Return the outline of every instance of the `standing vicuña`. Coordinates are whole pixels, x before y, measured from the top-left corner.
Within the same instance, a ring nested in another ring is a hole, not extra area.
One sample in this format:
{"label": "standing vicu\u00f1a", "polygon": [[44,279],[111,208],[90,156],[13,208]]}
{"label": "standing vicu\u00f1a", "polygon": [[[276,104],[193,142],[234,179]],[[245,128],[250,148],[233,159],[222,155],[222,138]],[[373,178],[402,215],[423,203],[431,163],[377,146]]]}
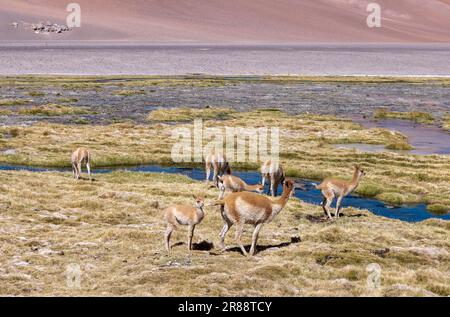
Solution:
{"label": "standing vicu\u00f1a", "polygon": [[220,191],[219,195],[219,199],[223,198],[225,194],[225,191],[234,192],[251,191],[255,191],[261,194],[263,191],[263,186],[260,184],[252,185],[248,185],[245,181],[240,178],[236,176],[230,175],[225,175],[223,176],[219,176],[219,181],[218,186]]}
{"label": "standing vicu\u00f1a", "polygon": [[342,199],[347,195],[354,191],[357,187],[361,179],[365,174],[365,172],[358,165],[354,165],[354,173],[351,181],[347,181],[331,178],[327,178],[320,184],[315,187],[321,190],[323,197],[322,206],[329,219],[332,219],[329,209],[335,197],[337,197],[335,216],[335,218],[339,218],[339,210],[341,206]]}
{"label": "standing vicu\u00f1a", "polygon": [[269,193],[273,196],[277,196],[278,185],[283,183],[285,179],[285,174],[283,168],[280,163],[269,160],[263,164],[261,168],[262,180],[262,186],[264,187],[267,180],[269,183],[269,187],[267,193],[268,195]]}
{"label": "standing vicu\u00f1a", "polygon": [[218,176],[221,176],[225,174],[225,171],[227,174],[231,174],[231,170],[229,164],[225,155],[219,154],[210,154],[205,158],[206,180],[207,181],[209,180],[211,169],[212,166],[213,170],[213,181],[215,186],[217,187],[218,185]]}
{"label": "standing vicu\u00f1a", "polygon": [[80,147],[75,150],[72,154],[71,159],[72,169],[74,178],[79,179],[81,175],[81,170],[82,164],[85,164],[88,172],[89,178],[91,181],[91,172],[90,165],[91,157],[90,153],[86,148],[82,147]]}
{"label": "standing vicu\u00f1a", "polygon": [[232,224],[236,224],[236,233],[235,238],[237,243],[245,256],[247,253],[241,242],[241,237],[244,224],[250,224],[254,225],[250,254],[254,255],[256,251],[256,245],[259,232],[263,224],[272,220],[285,206],[290,196],[294,194],[294,182],[290,180],[284,181],[283,191],[281,197],[277,199],[270,199],[269,197],[250,192],[229,193],[223,200],[217,202],[216,205],[221,205],[221,214],[224,221],[224,225],[220,234],[220,244],[223,249],[225,236]]}
{"label": "standing vicu\u00f1a", "polygon": [[188,250],[191,250],[192,240],[194,232],[195,226],[203,220],[204,216],[204,199],[201,197],[192,196],[195,200],[195,207],[188,205],[176,205],[166,208],[164,212],[164,220],[166,224],[165,241],[165,245],[167,252],[170,252],[170,240],[172,232],[176,228],[176,224],[184,225],[188,225]]}

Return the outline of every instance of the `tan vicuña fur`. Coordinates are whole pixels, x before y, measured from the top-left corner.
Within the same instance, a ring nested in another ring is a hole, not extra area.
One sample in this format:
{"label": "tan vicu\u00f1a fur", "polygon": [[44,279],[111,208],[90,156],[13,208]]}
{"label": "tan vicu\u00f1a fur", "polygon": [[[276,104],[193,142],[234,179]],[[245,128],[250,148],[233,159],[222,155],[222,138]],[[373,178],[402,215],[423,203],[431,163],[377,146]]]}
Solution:
{"label": "tan vicu\u00f1a fur", "polygon": [[256,245],[259,232],[263,224],[272,220],[285,206],[290,196],[294,194],[294,182],[290,180],[286,180],[283,187],[282,195],[277,199],[272,199],[266,196],[250,192],[245,192],[229,193],[224,199],[217,202],[216,205],[221,205],[221,215],[224,221],[224,225],[220,234],[220,244],[223,249],[225,236],[232,224],[236,224],[236,241],[245,256],[247,253],[241,242],[241,237],[244,224],[250,224],[254,225],[250,254],[254,255],[256,251]]}
{"label": "tan vicu\u00f1a fur", "polygon": [[82,147],[79,147],[81,148],[78,148],[73,152],[71,156],[71,160],[73,175],[74,178],[79,179],[81,175],[81,170],[82,164],[85,164],[88,172],[89,178],[91,181],[91,165],[90,167],[91,157],[90,153],[86,148]]}
{"label": "tan vicu\u00f1a fur", "polygon": [[184,225],[188,225],[188,250],[190,251],[192,248],[192,240],[194,232],[195,226],[200,223],[203,219],[205,214],[203,209],[204,205],[204,199],[201,197],[197,197],[193,196],[195,200],[195,206],[185,205],[177,205],[171,206],[165,209],[164,214],[164,220],[166,224],[166,229],[164,239],[167,252],[170,252],[170,241],[171,235],[177,224]]}
{"label": "tan vicu\u00f1a fur", "polygon": [[331,219],[332,219],[329,209],[335,197],[337,197],[336,207],[335,214],[335,218],[339,218],[339,210],[341,206],[342,199],[356,189],[365,173],[358,165],[354,165],[354,171],[353,176],[351,181],[346,181],[333,178],[327,178],[320,184],[315,187],[321,190],[323,197],[322,206],[326,215]]}
{"label": "tan vicu\u00f1a fur", "polygon": [[209,181],[210,176],[211,168],[213,168],[213,181],[215,186],[217,187],[218,185],[218,176],[222,176],[226,173],[231,175],[231,170],[229,164],[225,155],[221,154],[209,154],[205,159],[206,181]]}
{"label": "tan vicu\u00f1a fur", "polygon": [[278,189],[278,185],[283,183],[285,179],[285,174],[282,165],[278,162],[276,162],[269,160],[263,163],[261,168],[262,182],[261,182],[263,187],[265,186],[265,182],[268,181],[269,183],[269,187],[267,193],[272,195],[276,197]]}
{"label": "tan vicu\u00f1a fur", "polygon": [[225,175],[223,176],[219,176],[219,181],[218,186],[220,191],[219,195],[219,199],[222,199],[224,196],[226,191],[231,192],[254,191],[255,191],[261,194],[263,191],[263,186],[260,184],[252,185],[248,185],[245,181],[240,178],[236,176],[230,175]]}

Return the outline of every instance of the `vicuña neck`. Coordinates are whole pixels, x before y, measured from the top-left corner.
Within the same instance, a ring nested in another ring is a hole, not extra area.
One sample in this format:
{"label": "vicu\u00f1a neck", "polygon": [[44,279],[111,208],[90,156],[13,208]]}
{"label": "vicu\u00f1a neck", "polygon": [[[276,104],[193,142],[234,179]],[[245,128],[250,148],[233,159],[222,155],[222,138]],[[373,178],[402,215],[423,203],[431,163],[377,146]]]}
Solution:
{"label": "vicu\u00f1a neck", "polygon": [[282,195],[277,200],[277,204],[279,204],[283,206],[284,207],[288,200],[291,192],[291,190],[287,189],[285,190],[283,190]]}
{"label": "vicu\u00f1a neck", "polygon": [[258,189],[258,185],[249,185],[245,183],[244,184],[244,188],[246,191],[250,191]]}

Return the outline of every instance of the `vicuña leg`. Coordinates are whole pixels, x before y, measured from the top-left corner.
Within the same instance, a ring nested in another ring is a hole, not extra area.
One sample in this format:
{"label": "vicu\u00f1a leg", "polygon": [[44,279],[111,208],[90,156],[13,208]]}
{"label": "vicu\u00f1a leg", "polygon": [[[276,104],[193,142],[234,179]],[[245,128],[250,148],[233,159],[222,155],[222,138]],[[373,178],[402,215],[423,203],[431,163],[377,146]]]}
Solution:
{"label": "vicu\u00f1a leg", "polygon": [[77,169],[78,173],[77,178],[78,180],[81,176],[81,171],[82,173],[81,167],[81,163],[80,161],[77,165]]}
{"label": "vicu\u00f1a leg", "polygon": [[168,253],[169,251],[170,253],[170,241],[171,235],[174,229],[174,226],[172,224],[168,224],[166,228],[165,235],[165,247]]}
{"label": "vicu\u00f1a leg", "polygon": [[205,181],[208,182],[210,177],[211,168],[209,164],[206,164],[206,177]]}
{"label": "vicu\u00f1a leg", "polygon": [[213,173],[213,178],[214,184],[217,188],[218,186],[218,175],[219,169],[217,164],[214,164]]}
{"label": "vicu\u00f1a leg", "polygon": [[341,205],[341,201],[342,203],[343,196],[339,196],[337,199],[336,205],[335,218],[339,218],[339,212]]}
{"label": "vicu\u00f1a leg", "polygon": [[332,202],[334,198],[334,194],[330,191],[326,190],[325,189],[322,193],[324,197],[325,203],[323,206],[323,207],[329,218],[330,219],[332,219],[330,212],[330,207]]}
{"label": "vicu\u00f1a leg", "polygon": [[192,248],[192,240],[194,232],[195,226],[196,225],[192,225],[188,227],[188,250],[190,251]]}
{"label": "vicu\u00f1a leg", "polygon": [[231,228],[232,224],[231,222],[224,221],[224,225],[220,233],[220,247],[221,249],[225,249],[225,245],[224,243],[225,237],[229,229]]}
{"label": "vicu\u00f1a leg", "polygon": [[77,173],[78,175],[77,170],[76,163],[72,163],[72,167],[73,177],[75,179],[77,179]]}
{"label": "vicu\u00f1a leg", "polygon": [[252,243],[250,251],[250,255],[255,255],[256,251],[256,246],[258,238],[259,232],[262,226],[262,223],[256,225],[252,236]]}
{"label": "vicu\u00f1a leg", "polygon": [[89,161],[86,165],[88,173],[89,179],[91,181],[92,181],[91,174],[90,164]]}
{"label": "vicu\u00f1a leg", "polygon": [[242,251],[245,256],[249,255],[248,254],[243,245],[241,241],[242,231],[243,233],[243,228],[244,224],[242,223],[237,223],[236,226],[236,231],[235,238],[236,242]]}

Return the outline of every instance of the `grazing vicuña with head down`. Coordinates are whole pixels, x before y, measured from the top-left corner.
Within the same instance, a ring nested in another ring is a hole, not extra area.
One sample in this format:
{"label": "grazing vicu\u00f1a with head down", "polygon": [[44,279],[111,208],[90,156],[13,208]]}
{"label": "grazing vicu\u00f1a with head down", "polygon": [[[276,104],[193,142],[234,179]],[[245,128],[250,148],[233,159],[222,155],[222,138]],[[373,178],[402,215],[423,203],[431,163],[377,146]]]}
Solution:
{"label": "grazing vicu\u00f1a with head down", "polygon": [[283,183],[285,179],[285,174],[282,165],[278,162],[268,160],[261,166],[262,184],[263,188],[267,180],[269,183],[269,187],[267,193],[272,195],[276,197],[278,189],[278,185]]}
{"label": "grazing vicu\u00f1a with head down", "polygon": [[88,172],[89,178],[91,181],[91,171],[90,167],[91,157],[90,153],[86,148],[82,147],[80,147],[75,150],[72,154],[71,158],[72,170],[74,178],[79,179],[81,176],[81,170],[82,164],[85,164]]}
{"label": "grazing vicu\u00f1a with head down", "polygon": [[226,191],[231,192],[254,191],[255,191],[261,194],[263,191],[263,186],[260,184],[252,185],[248,185],[245,181],[240,178],[236,176],[230,175],[225,175],[223,176],[219,176],[219,181],[218,186],[220,191],[219,195],[219,199],[222,199],[224,196]]}
{"label": "grazing vicu\u00f1a with head down", "polygon": [[213,168],[213,181],[215,186],[218,187],[218,176],[222,176],[226,173],[231,175],[231,169],[227,160],[226,156],[222,154],[210,154],[205,158],[206,180],[207,181],[208,181],[210,177],[211,167]]}

